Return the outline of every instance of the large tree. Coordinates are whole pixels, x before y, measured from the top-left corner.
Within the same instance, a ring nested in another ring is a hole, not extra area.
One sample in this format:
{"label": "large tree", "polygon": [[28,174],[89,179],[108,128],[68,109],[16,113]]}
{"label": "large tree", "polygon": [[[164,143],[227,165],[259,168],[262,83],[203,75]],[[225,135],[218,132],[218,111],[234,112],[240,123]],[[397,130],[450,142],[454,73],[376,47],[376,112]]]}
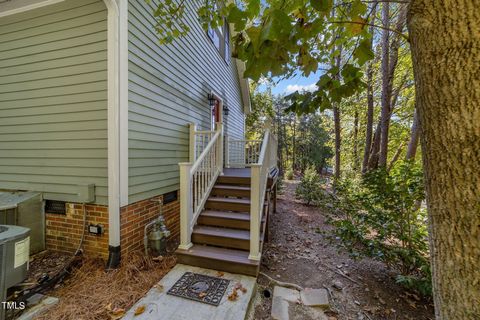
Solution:
{"label": "large tree", "polygon": [[421,138],[429,216],[434,296],[437,319],[480,319],[480,23],[479,1],[473,0],[453,0],[449,1],[429,0],[413,0],[410,6],[408,16],[408,27],[410,34],[419,120],[421,131]]}
{"label": "large tree", "polygon": [[[435,307],[437,319],[480,319],[480,75],[480,13],[478,0],[412,0],[408,8],[408,26],[417,96],[417,107],[421,136],[428,207]],[[307,76],[321,69],[341,53],[331,48],[342,46],[345,52],[352,52],[341,66],[326,67],[317,84],[318,91],[297,97],[291,108],[302,114],[328,108],[356,92],[362,85],[360,67],[373,56],[367,25],[371,25],[372,17],[361,0],[346,0],[335,3],[337,13],[334,17],[330,16],[334,0],[253,0],[223,1],[205,0],[196,7],[205,28],[217,26],[225,15],[234,26],[236,34],[233,39],[235,56],[246,62],[246,76],[256,79],[263,75],[289,75],[298,70]],[[174,36],[188,31],[188,26],[181,23],[182,6],[191,1],[162,1],[158,10],[160,38],[168,42]],[[372,139],[372,147],[380,147],[381,135],[379,131]],[[385,163],[386,144],[382,144],[382,153],[381,164]],[[399,35],[397,31],[384,24],[380,28]],[[395,1],[379,1],[382,6],[393,5]],[[388,115],[385,108],[380,124],[384,123]]]}

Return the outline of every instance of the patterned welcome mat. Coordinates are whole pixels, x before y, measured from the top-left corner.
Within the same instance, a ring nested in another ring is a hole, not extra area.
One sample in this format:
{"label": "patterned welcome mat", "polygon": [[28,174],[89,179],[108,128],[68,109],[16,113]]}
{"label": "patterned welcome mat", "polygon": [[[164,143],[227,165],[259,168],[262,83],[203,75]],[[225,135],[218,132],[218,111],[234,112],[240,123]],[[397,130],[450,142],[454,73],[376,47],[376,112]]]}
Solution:
{"label": "patterned welcome mat", "polygon": [[228,287],[230,280],[189,272],[187,272],[168,290],[167,294],[176,296],[212,305],[218,306]]}

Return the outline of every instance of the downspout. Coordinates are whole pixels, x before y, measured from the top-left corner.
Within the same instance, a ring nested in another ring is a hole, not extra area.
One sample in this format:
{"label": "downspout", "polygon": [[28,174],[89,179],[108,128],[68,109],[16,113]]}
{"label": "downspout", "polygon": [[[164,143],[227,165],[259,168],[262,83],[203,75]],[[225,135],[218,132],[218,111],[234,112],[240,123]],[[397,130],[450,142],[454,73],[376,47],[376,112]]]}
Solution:
{"label": "downspout", "polygon": [[119,83],[120,71],[119,56],[120,52],[119,39],[119,8],[115,0],[103,0],[108,10],[108,38],[107,42],[108,48],[108,196],[109,218],[109,255],[107,265],[107,269],[119,268],[121,255],[120,238],[120,127],[120,117],[119,108],[120,96]]}

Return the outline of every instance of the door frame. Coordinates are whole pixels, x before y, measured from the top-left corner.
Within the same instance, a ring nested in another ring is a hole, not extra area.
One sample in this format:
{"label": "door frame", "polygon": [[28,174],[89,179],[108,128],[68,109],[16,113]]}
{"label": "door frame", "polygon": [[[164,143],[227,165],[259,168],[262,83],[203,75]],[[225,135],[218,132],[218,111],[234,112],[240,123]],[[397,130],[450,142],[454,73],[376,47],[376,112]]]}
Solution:
{"label": "door frame", "polygon": [[[217,102],[218,112],[218,122],[224,124],[223,108],[224,102],[223,103],[223,98],[221,98],[219,94],[212,90],[211,90],[210,94],[214,97]],[[214,117],[213,110],[214,107],[209,106],[209,114],[211,130],[214,131],[216,130],[216,122]]]}

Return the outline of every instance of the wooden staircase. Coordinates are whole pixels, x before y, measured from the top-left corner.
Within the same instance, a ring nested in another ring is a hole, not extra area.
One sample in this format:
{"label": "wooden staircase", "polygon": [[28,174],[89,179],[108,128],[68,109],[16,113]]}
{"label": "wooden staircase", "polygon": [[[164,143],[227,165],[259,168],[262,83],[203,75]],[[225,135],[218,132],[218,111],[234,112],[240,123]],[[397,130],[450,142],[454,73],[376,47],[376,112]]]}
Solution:
{"label": "wooden staircase", "polygon": [[[250,246],[250,178],[248,173],[249,169],[225,169],[225,174],[218,178],[205,204],[204,209],[199,216],[191,237],[193,246],[187,250],[177,249],[176,254],[180,263],[230,272],[256,276],[259,269],[260,261],[248,259]],[[270,193],[267,189],[264,207],[264,217],[262,221],[260,241],[262,245],[267,231],[268,216]],[[270,187],[274,184],[270,182]]]}

